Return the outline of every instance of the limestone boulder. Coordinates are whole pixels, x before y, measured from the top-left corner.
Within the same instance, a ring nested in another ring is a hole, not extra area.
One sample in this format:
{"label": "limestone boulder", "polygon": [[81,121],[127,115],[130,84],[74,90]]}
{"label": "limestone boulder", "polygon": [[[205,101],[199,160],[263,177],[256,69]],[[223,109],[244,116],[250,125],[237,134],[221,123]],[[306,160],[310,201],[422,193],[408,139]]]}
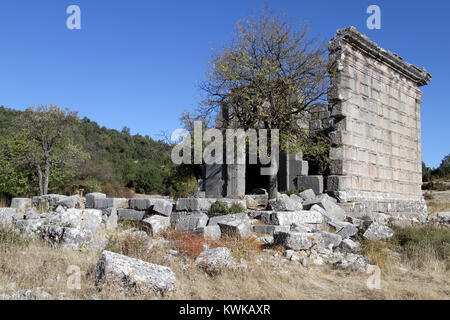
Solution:
{"label": "limestone boulder", "polygon": [[88,193],[90,194],[86,194],[85,199],[86,197],[86,202],[85,207],[88,208],[94,208],[96,199],[104,199],[106,198],[106,194],[102,193]]}
{"label": "limestone boulder", "polygon": [[363,237],[369,240],[376,241],[380,240],[384,240],[392,238],[394,235],[394,231],[385,225],[382,224],[377,222],[373,222],[365,232],[364,231]]}
{"label": "limestone boulder", "polygon": [[295,224],[299,225],[312,224],[321,224],[323,221],[322,215],[316,211],[307,211],[301,210],[303,211],[283,212],[273,212],[271,216],[271,220],[272,224],[277,225],[290,225]]}
{"label": "limestone boulder", "polygon": [[159,295],[166,295],[175,289],[175,274],[170,268],[150,263],[105,250],[102,253],[96,265],[94,273],[97,280],[101,282],[112,283],[119,285],[127,291],[138,292],[144,294],[149,292],[153,292]]}
{"label": "limestone boulder", "polygon": [[225,235],[230,237],[242,239],[243,238],[247,238],[251,236],[252,229],[250,228],[252,227],[248,220],[232,220],[234,221],[219,222],[218,224],[220,228],[222,236],[223,235]]}
{"label": "limestone boulder", "polygon": [[289,196],[285,194],[281,194],[280,196],[275,199],[268,200],[270,205],[274,211],[298,211],[303,209],[303,208],[300,197],[293,195],[295,197],[289,197]]}
{"label": "limestone boulder", "polygon": [[17,210],[19,212],[24,212],[32,206],[32,199],[28,198],[13,198],[11,202],[11,208],[13,208]]}
{"label": "limestone boulder", "polygon": [[223,247],[217,247],[219,248],[208,249],[204,251],[196,258],[195,262],[198,268],[202,269],[207,273],[211,275],[216,275],[221,273],[224,269],[233,266],[233,258],[230,252],[227,248]]}
{"label": "limestone boulder", "polygon": [[83,202],[79,195],[72,195],[74,196],[70,196],[60,199],[57,203],[56,201],[56,206],[61,206],[64,208],[82,208],[83,204]]}
{"label": "limestone boulder", "polygon": [[175,226],[175,230],[183,232],[188,231],[192,231],[206,227],[206,226],[208,222],[209,218],[206,214],[201,212],[196,212],[198,213],[187,213],[179,217],[176,221]]}
{"label": "limestone boulder", "polygon": [[[303,204],[304,208],[319,211],[318,207],[324,208],[324,211],[320,211],[326,219],[344,221],[346,217],[345,211],[340,206],[336,204],[335,200],[326,194],[320,194],[313,199],[307,200]],[[316,207],[312,208],[315,205],[317,205]]]}
{"label": "limestone boulder", "polygon": [[142,219],[142,224],[145,229],[153,236],[154,236],[166,230],[170,227],[170,218],[168,217],[157,215],[155,215],[150,217],[143,220]]}
{"label": "limestone boulder", "polygon": [[299,250],[305,250],[309,249],[318,244],[321,236],[313,233],[306,233],[300,232],[290,231],[288,232],[278,232],[274,234],[274,243],[284,246],[286,249]]}
{"label": "limestone boulder", "polygon": [[303,201],[305,201],[313,199],[317,196],[316,195],[313,189],[306,189],[306,190],[300,193],[299,192],[299,197],[302,198]]}

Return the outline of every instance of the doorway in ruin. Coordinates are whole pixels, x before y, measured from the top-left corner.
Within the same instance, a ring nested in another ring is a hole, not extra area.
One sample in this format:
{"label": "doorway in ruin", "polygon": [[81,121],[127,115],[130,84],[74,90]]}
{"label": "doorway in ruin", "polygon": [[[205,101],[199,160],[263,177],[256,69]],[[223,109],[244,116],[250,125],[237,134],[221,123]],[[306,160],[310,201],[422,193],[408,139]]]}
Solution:
{"label": "doorway in ruin", "polygon": [[269,189],[270,176],[266,175],[261,175],[261,168],[268,167],[268,166],[260,164],[259,159],[257,164],[249,164],[248,155],[247,156],[246,162],[245,179],[245,194],[252,194],[255,189],[265,189],[267,192]]}

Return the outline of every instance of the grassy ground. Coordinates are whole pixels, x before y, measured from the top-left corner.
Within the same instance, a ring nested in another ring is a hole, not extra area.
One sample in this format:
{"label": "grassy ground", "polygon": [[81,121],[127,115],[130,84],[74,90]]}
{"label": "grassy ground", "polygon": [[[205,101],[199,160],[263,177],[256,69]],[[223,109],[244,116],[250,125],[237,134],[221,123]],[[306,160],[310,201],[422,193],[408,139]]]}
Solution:
{"label": "grassy ground", "polygon": [[[165,235],[169,240],[149,249],[149,244],[140,239],[117,233],[109,239],[108,249],[147,261],[171,267],[176,274],[176,291],[163,299],[450,299],[450,271],[449,253],[450,233],[449,228],[427,227],[419,228],[415,227],[402,230],[397,229],[395,238],[388,243],[363,242],[363,249],[371,261],[381,268],[381,290],[369,290],[366,284],[369,275],[338,270],[330,266],[319,266],[308,269],[288,261],[282,263],[281,257],[273,257],[274,251],[270,253],[262,251],[260,246],[253,241],[228,239],[208,243],[212,246],[226,246],[230,249],[236,261],[241,261],[240,266],[215,277],[210,277],[195,267],[194,259],[203,248],[204,241],[197,238],[188,238],[174,233]],[[78,299],[90,299],[94,294],[103,299],[155,299],[155,296],[128,296],[115,288],[104,288],[100,292],[92,275],[92,271],[101,251],[89,249],[78,251],[71,251],[51,247],[37,239],[18,237],[3,227],[0,231],[0,290],[6,293],[23,289],[45,290],[55,298],[62,297]],[[77,266],[82,270],[81,289],[70,290],[67,285],[71,275],[69,266]],[[184,252],[177,257],[167,254],[169,248]],[[392,249],[399,254],[392,254]]]}

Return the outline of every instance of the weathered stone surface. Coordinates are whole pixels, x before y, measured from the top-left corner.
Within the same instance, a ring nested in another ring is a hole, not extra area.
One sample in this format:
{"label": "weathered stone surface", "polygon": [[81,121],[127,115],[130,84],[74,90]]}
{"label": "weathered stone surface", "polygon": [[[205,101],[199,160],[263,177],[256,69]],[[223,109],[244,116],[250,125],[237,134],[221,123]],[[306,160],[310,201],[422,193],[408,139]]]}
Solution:
{"label": "weathered stone surface", "polygon": [[128,199],[124,198],[96,198],[98,199],[94,199],[94,208],[99,209],[104,209],[113,207],[114,208],[124,208],[129,205],[128,204]]}
{"label": "weathered stone surface", "polygon": [[79,195],[72,195],[74,196],[69,196],[64,198],[60,200],[56,203],[56,206],[61,206],[65,208],[80,208],[84,205],[83,204],[82,200]]}
{"label": "weathered stone surface", "polygon": [[235,214],[231,214],[220,216],[211,217],[208,222],[208,225],[216,225],[219,223],[224,223],[236,220],[244,221],[245,222],[250,223],[250,221],[248,215],[245,213],[239,213]]}
{"label": "weathered stone surface", "polygon": [[[332,142],[340,147],[330,149],[331,171],[335,176],[327,178],[328,192],[336,192],[342,202],[354,202],[361,206],[378,206],[381,199],[391,212],[414,212],[414,210],[399,210],[397,206],[401,200],[409,206],[420,205],[426,212],[426,207],[419,204],[423,201],[421,187],[421,135],[420,116],[421,92],[418,87],[428,83],[432,77],[425,69],[416,67],[402,60],[400,56],[383,49],[352,27],[339,30],[329,44],[332,77],[328,95],[329,102],[332,106],[332,117],[335,121],[334,131],[330,135]],[[388,74],[395,81],[380,81]],[[388,211],[371,208],[375,211],[388,212]]]}
{"label": "weathered stone surface", "polygon": [[281,245],[288,249],[297,250],[306,250],[312,248],[316,244],[317,244],[320,239],[320,235],[312,233],[306,233],[291,231],[287,232],[278,232],[274,234],[274,243]]}
{"label": "weathered stone surface", "polygon": [[26,234],[29,235],[37,234],[42,226],[49,220],[45,219],[26,219],[24,220],[19,220],[15,221],[14,225],[16,229],[16,230],[20,230]]}
{"label": "weathered stone surface", "polygon": [[335,232],[340,235],[344,239],[354,236],[358,233],[358,228],[353,225],[353,224],[346,222],[329,220],[328,222],[327,220],[328,225],[329,225],[334,228]]}
{"label": "weathered stone surface", "polygon": [[315,211],[307,211],[301,210],[303,211],[285,212],[272,212],[272,224],[277,225],[289,225],[296,224],[300,225],[305,224],[319,224],[323,222],[322,216],[319,212]]}
{"label": "weathered stone surface", "polygon": [[367,222],[377,222],[383,224],[387,224],[391,218],[391,216],[379,212],[367,211],[361,211],[359,212],[346,212],[347,217],[350,219],[357,219],[362,220],[362,223]]}
{"label": "weathered stone surface", "polygon": [[96,279],[103,281],[111,281],[123,287],[127,290],[135,290],[142,293],[152,291],[158,294],[164,295],[174,290],[175,286],[175,275],[173,271],[167,267],[149,263],[105,250],[102,253],[97,263],[94,271]]}
{"label": "weathered stone surface", "polygon": [[297,224],[295,223],[290,226],[290,231],[300,232],[304,233],[308,233],[313,231],[311,227],[301,224]]}
{"label": "weathered stone surface", "polygon": [[86,205],[85,203],[86,208],[94,208],[95,203],[95,199],[104,199],[106,198],[106,194],[102,193],[88,193],[90,194],[86,194],[85,199],[86,197]]}
{"label": "weathered stone surface", "polygon": [[394,233],[394,231],[388,227],[384,225],[377,222],[373,222],[365,232],[363,235],[366,239],[374,241],[388,239],[393,237]]}
{"label": "weathered stone surface", "polygon": [[262,211],[260,214],[260,219],[263,223],[268,224],[273,224],[272,221],[272,211]]}
{"label": "weathered stone surface", "polygon": [[278,197],[275,199],[268,200],[270,205],[274,211],[298,211],[303,209],[302,203],[301,202],[301,198],[297,196],[291,198],[285,194],[283,194]]}
{"label": "weathered stone surface", "polygon": [[102,210],[102,221],[105,226],[106,230],[111,231],[112,231],[116,230],[118,222],[118,219],[117,208],[108,208]]}
{"label": "weathered stone surface", "polygon": [[50,218],[50,223],[62,226],[85,229],[93,233],[97,233],[101,227],[102,221],[102,211],[94,209],[75,209],[71,208],[59,214],[55,215]]}
{"label": "weathered stone surface", "polygon": [[173,205],[172,201],[164,199],[152,199],[151,203],[152,202],[153,203],[152,210],[162,215],[166,216],[170,216],[172,212],[173,206]]}
{"label": "weathered stone surface", "polygon": [[32,199],[28,198],[13,198],[11,202],[11,208],[13,208],[17,210],[19,212],[26,212],[27,209],[31,207],[32,203]]}
{"label": "weathered stone surface", "polygon": [[204,228],[200,229],[204,239],[209,240],[219,240],[221,237],[221,230],[219,225],[215,225],[211,226],[205,226]]}
{"label": "weathered stone surface", "polygon": [[170,219],[171,218],[158,215],[154,215],[150,217],[142,220],[142,224],[145,229],[153,236],[154,236],[169,228],[170,226]]}
{"label": "weathered stone surface", "polygon": [[316,194],[320,194],[324,191],[324,187],[323,176],[320,176],[316,175],[314,176],[298,176],[297,179],[297,184],[298,188],[312,189],[315,193]]}
{"label": "weathered stone surface", "polygon": [[206,227],[207,224],[209,219],[207,215],[204,213],[190,213],[183,215],[178,218],[175,225],[175,230],[183,232],[184,231],[193,231],[197,229]]}
{"label": "weathered stone surface", "polygon": [[358,254],[348,253],[344,258],[335,263],[335,266],[339,268],[348,270],[356,272],[367,272],[368,269],[370,265],[366,257],[363,256]]}
{"label": "weathered stone surface", "polygon": [[179,211],[209,211],[209,210],[211,206],[217,199],[213,198],[178,198],[176,204],[176,210]]}
{"label": "weathered stone surface", "polygon": [[250,237],[251,233],[251,226],[248,220],[237,220],[239,219],[231,221],[223,222],[219,222],[218,224],[220,228],[222,236],[223,235],[224,235],[236,238],[246,238]]}
{"label": "weathered stone surface", "polygon": [[13,223],[13,219],[16,213],[16,209],[12,208],[0,208],[0,224],[6,225],[11,224]]}
{"label": "weathered stone surface", "polygon": [[130,209],[142,211],[149,210],[151,207],[152,206],[151,199],[147,198],[133,198],[129,200],[129,207]]}
{"label": "weathered stone surface", "polygon": [[321,207],[326,211],[320,211],[324,217],[328,220],[337,220],[341,221],[345,220],[346,216],[345,212],[340,206],[336,204],[334,200],[326,194],[322,194],[317,196],[313,199],[308,200],[303,203],[304,208],[308,209],[309,207],[313,210],[317,210],[316,207],[312,208],[315,204]]}
{"label": "weathered stone surface", "polygon": [[324,248],[335,248],[339,246],[342,241],[342,237],[340,235],[327,232],[323,231],[321,231],[317,233],[320,235],[319,240],[319,246],[320,246]]}
{"label": "weathered stone surface", "polygon": [[299,192],[299,197],[303,199],[303,201],[305,201],[313,199],[317,196],[316,195],[313,189],[306,189],[306,190],[300,193]]}
{"label": "weathered stone surface", "polygon": [[84,230],[80,228],[65,227],[56,225],[43,225],[40,230],[40,234],[42,238],[51,244],[58,245],[62,245],[67,248],[76,250],[84,246],[88,246],[92,238],[92,233],[87,230]]}
{"label": "weathered stone surface", "polygon": [[268,204],[268,195],[266,194],[260,194],[258,195],[246,195],[244,199],[245,199],[246,203],[246,207],[250,209],[266,208]]}
{"label": "weathered stone surface", "polygon": [[148,213],[145,211],[139,211],[131,209],[118,209],[117,212],[119,220],[142,221],[146,216],[148,216]]}
{"label": "weathered stone surface", "polygon": [[360,246],[359,243],[354,241],[350,239],[343,239],[340,245],[341,249],[347,252],[353,252],[359,249]]}
{"label": "weathered stone surface", "polygon": [[233,266],[233,260],[232,256],[230,252],[227,248],[221,247],[217,247],[219,248],[209,249],[204,251],[197,257],[195,262],[198,268],[199,268],[211,275],[216,275],[222,272],[226,268]]}
{"label": "weathered stone surface", "polygon": [[276,232],[284,231],[286,232],[291,230],[289,229],[291,229],[289,225],[282,226],[280,225],[253,225],[252,227],[252,231],[256,233],[267,234],[273,235]]}

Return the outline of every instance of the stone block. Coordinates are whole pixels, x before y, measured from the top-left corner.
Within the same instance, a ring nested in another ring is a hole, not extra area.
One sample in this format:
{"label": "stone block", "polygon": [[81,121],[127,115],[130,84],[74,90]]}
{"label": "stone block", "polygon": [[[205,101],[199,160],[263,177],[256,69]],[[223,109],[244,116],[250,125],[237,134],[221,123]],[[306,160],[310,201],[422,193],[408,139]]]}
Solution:
{"label": "stone block", "polygon": [[145,294],[151,292],[156,293],[160,295],[164,295],[174,290],[175,286],[175,274],[170,268],[146,262],[108,251],[104,250],[102,253],[95,267],[94,274],[96,279],[103,282],[110,282],[121,286],[128,291],[136,291],[140,294]]}
{"label": "stone block", "polygon": [[145,211],[139,211],[131,209],[118,209],[117,212],[119,220],[142,221],[140,220],[142,220],[149,214]]}
{"label": "stone block", "polygon": [[299,250],[307,250],[311,248],[319,242],[320,238],[317,234],[311,233],[304,233],[292,231],[287,232],[278,232],[274,234],[274,243],[284,246],[286,249]]}
{"label": "stone block", "polygon": [[86,208],[94,208],[95,203],[95,199],[104,199],[106,198],[106,194],[102,193],[88,193],[90,194],[86,194],[85,199],[86,197],[86,205],[85,203]]}
{"label": "stone block", "polygon": [[192,231],[206,227],[207,224],[209,219],[208,216],[204,213],[190,213],[183,215],[178,218],[175,224],[175,230],[181,232]]}
{"label": "stone block", "polygon": [[275,225],[290,225],[295,224],[299,225],[306,224],[321,224],[323,221],[322,215],[316,211],[307,211],[301,210],[303,211],[285,212],[273,212],[271,222]]}
{"label": "stone block", "polygon": [[273,199],[269,200],[269,203],[273,210],[278,211],[298,211],[303,209],[302,202],[301,204],[302,200],[300,197],[293,195],[295,197],[289,197],[289,196],[285,194],[281,194],[280,196],[275,199]]}
{"label": "stone block", "polygon": [[280,226],[282,225],[253,225],[252,227],[252,231],[256,233],[273,235],[274,233],[283,231],[285,232],[290,231],[290,226],[288,225]]}
{"label": "stone block", "polygon": [[209,211],[211,206],[218,199],[212,198],[178,198],[176,204],[176,210],[179,211]]}
{"label": "stone block", "polygon": [[330,197],[326,194],[322,194],[317,196],[313,199],[308,200],[303,203],[305,209],[312,208],[315,204],[325,210],[321,210],[316,207],[315,206],[313,210],[319,211],[326,219],[330,220],[334,220],[343,221],[346,217],[345,211],[340,206],[336,204],[336,200]]}
{"label": "stone block", "polygon": [[251,226],[249,222],[244,220],[231,220],[233,221],[219,222],[218,224],[220,228],[222,236],[223,235],[224,235],[235,238],[241,239],[250,237],[251,233]]}
{"label": "stone block", "polygon": [[297,179],[297,186],[300,190],[301,188],[308,189],[312,189],[317,194],[322,194],[324,189],[323,176],[315,175],[317,176],[298,176]]}
{"label": "stone block", "polygon": [[32,199],[30,198],[13,198],[11,202],[11,208],[13,208],[17,210],[19,212],[26,212],[26,210],[32,206]]}
{"label": "stone block", "polygon": [[146,230],[153,236],[154,236],[169,228],[170,226],[170,218],[168,217],[158,215],[154,215],[150,217],[142,220],[142,224],[145,229]]}
{"label": "stone block", "polygon": [[299,192],[299,197],[302,198],[303,201],[307,201],[308,200],[313,199],[317,196],[316,195],[313,189],[306,189],[306,190],[300,193]]}

